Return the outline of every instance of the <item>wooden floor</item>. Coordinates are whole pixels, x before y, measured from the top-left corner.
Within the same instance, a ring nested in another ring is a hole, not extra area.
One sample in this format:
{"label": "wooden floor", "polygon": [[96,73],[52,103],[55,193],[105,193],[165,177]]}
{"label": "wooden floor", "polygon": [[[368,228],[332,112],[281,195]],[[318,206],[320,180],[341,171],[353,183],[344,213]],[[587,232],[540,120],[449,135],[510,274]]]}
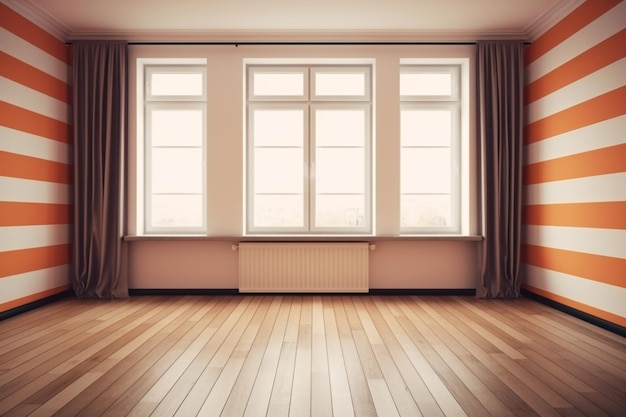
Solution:
{"label": "wooden floor", "polygon": [[626,339],[530,300],[478,300],[472,297],[358,296],[199,296],[167,297],[153,296],[110,301],[67,299],[0,322],[0,416],[14,416],[249,416],[383,416],[480,416],[626,416]]}

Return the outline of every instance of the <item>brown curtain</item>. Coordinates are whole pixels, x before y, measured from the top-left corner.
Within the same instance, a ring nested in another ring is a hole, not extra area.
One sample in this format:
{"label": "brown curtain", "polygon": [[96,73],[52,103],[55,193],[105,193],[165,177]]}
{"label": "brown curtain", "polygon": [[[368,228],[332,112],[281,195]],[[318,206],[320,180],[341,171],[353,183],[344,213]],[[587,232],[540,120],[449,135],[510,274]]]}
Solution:
{"label": "brown curtain", "polygon": [[477,289],[477,296],[484,298],[517,298],[520,293],[520,269],[522,174],[523,82],[523,43],[519,41],[480,41],[477,45],[477,105],[479,142],[481,149],[481,171],[482,183],[481,190],[483,214],[482,223],[483,235],[481,280]]}
{"label": "brown curtain", "polygon": [[127,111],[127,43],[123,41],[75,41],[72,46],[73,60],[72,69],[74,156],[74,200],[73,285],[76,295],[81,298],[115,298],[129,296],[124,264],[123,231],[123,174]]}

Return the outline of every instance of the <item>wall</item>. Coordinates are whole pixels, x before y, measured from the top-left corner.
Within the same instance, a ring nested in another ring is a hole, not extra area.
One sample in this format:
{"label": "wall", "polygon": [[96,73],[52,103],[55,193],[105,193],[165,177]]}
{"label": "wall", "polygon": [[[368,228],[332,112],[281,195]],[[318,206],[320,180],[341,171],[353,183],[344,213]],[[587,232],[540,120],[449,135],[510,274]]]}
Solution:
{"label": "wall", "polygon": [[[244,59],[272,59],[287,62],[299,59],[308,62],[334,58],[374,62],[376,106],[375,110],[376,158],[375,194],[377,241],[370,258],[370,288],[475,289],[478,272],[477,240],[398,240],[399,230],[399,95],[398,74],[401,60],[419,58],[455,58],[468,60],[468,67],[473,69],[474,45],[420,46],[378,46],[374,45],[328,46],[191,45],[133,45],[130,49],[130,74],[134,74],[136,59],[169,58],[203,58],[207,59],[208,90],[207,115],[208,225],[210,239],[162,239],[140,238],[129,242],[129,284],[133,289],[165,288],[237,288],[238,266],[237,252],[232,251],[231,246],[243,234],[244,156],[243,146],[244,92]],[[136,211],[137,179],[134,174],[142,170],[135,165],[137,147],[137,116],[131,111],[129,123],[131,147],[129,151],[130,232],[137,229],[133,215]],[[472,152],[473,132],[468,132],[466,152]],[[474,199],[470,203],[472,218],[476,218],[475,203]],[[132,79],[130,93],[132,104],[136,101]],[[475,181],[468,181],[467,193],[473,196],[470,188],[475,186]],[[475,172],[475,165],[463,167],[468,172]],[[475,225],[466,229],[470,234],[476,232]],[[469,160],[475,159],[471,153]]]}
{"label": "wall", "polygon": [[526,51],[526,98],[527,121],[525,133],[525,188],[523,264],[524,287],[534,293],[618,325],[626,326],[626,49],[626,1],[586,1],[538,38]]}
{"label": "wall", "polygon": [[63,42],[3,3],[0,3],[0,241],[0,313],[69,289],[71,191],[70,134],[68,124],[68,52]]}

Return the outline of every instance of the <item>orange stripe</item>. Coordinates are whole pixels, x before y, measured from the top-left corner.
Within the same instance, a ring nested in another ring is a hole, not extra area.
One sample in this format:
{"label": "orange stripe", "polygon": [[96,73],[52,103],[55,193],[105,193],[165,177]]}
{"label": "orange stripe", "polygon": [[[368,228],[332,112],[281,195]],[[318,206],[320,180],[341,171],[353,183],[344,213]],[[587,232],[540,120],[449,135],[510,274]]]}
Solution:
{"label": "orange stripe", "polygon": [[0,125],[39,136],[65,143],[70,143],[69,130],[69,125],[65,123],[29,110],[13,105],[0,100]]}
{"label": "orange stripe", "polygon": [[608,65],[626,57],[626,29],[623,30],[614,35],[590,49],[531,83],[525,87],[524,95],[526,104],[531,103],[580,79]]}
{"label": "orange stripe", "polygon": [[626,259],[565,250],[525,244],[522,247],[522,252],[523,262],[539,267],[592,280],[598,282],[616,286],[626,288],[626,275],[623,274],[626,269]]}
{"label": "orange stripe", "polygon": [[591,315],[611,323],[624,327],[626,327],[626,318],[579,302],[570,299],[529,285],[522,285],[523,288],[531,292],[553,301]]}
{"label": "orange stripe", "polygon": [[556,24],[534,41],[530,47],[526,48],[525,59],[526,66],[531,63],[580,30],[622,1],[623,0],[589,0],[580,6]]}
{"label": "orange stripe", "polygon": [[47,268],[69,264],[70,262],[70,244],[58,245],[0,252],[0,278]]}
{"label": "orange stripe", "polygon": [[532,164],[525,166],[523,170],[524,185],[534,184],[576,178],[580,178],[592,176],[626,172],[626,143],[612,146],[591,151],[585,152]]}
{"label": "orange stripe", "polygon": [[27,296],[7,302],[0,304],[0,312],[4,312],[12,309],[26,305],[33,302],[41,300],[54,295],[59,294],[71,289],[71,286],[68,284],[62,286],[40,292]]}
{"label": "orange stripe", "polygon": [[69,88],[68,84],[26,63],[0,51],[0,75],[61,101],[68,103],[69,92]]}
{"label": "orange stripe", "polygon": [[626,114],[626,85],[584,102],[580,103],[569,108],[529,124],[525,126],[524,130],[525,144],[529,144],[567,132]]}
{"label": "orange stripe", "polygon": [[71,224],[72,218],[72,206],[65,204],[26,203],[22,202],[10,202],[0,201],[0,226],[50,225],[55,224]]}
{"label": "orange stripe", "polygon": [[52,182],[66,184],[72,183],[71,165],[7,152],[0,151],[0,176]]}
{"label": "orange stripe", "polygon": [[30,21],[4,4],[0,2],[0,26],[11,32],[49,54],[66,63],[68,62],[67,57],[67,46],[61,41],[40,27]]}
{"label": "orange stripe", "polygon": [[626,201],[615,202],[582,203],[562,204],[538,205],[528,205],[523,208],[523,223],[530,225],[542,225],[599,228],[614,229],[621,229],[626,230]]}

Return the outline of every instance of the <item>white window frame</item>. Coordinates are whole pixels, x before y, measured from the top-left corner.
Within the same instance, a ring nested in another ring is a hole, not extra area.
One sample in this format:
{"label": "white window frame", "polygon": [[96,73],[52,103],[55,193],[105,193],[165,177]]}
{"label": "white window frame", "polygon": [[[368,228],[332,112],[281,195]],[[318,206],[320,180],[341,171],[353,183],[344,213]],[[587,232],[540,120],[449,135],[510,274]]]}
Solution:
{"label": "white window frame", "polygon": [[[148,234],[206,234],[207,226],[207,177],[206,156],[207,142],[206,135],[207,129],[206,122],[207,118],[206,71],[206,64],[178,64],[174,62],[168,62],[167,64],[149,63],[142,65],[143,75],[143,139],[143,145],[140,153],[144,158],[143,169],[143,187],[139,187],[138,191],[143,188],[143,194],[137,196],[142,199],[143,214],[142,219],[143,233]],[[199,147],[202,157],[202,182],[200,195],[202,202],[201,225],[194,227],[166,227],[152,226],[151,222],[152,204],[152,179],[150,175],[152,163],[151,157],[152,141],[150,118],[153,110],[163,110],[164,109],[189,109],[201,111],[202,117],[202,140]],[[188,73],[201,74],[202,78],[201,95],[153,95],[150,83],[150,75],[156,73]]]}
{"label": "white window frame", "polygon": [[[461,234],[467,230],[467,216],[468,204],[466,200],[467,192],[467,173],[464,168],[467,164],[463,158],[467,158],[468,126],[468,88],[463,86],[467,78],[467,64],[455,62],[451,63],[435,63],[431,61],[423,63],[401,63],[400,74],[407,73],[442,73],[451,74],[452,89],[450,95],[403,95],[400,90],[400,112],[407,110],[438,110],[445,109],[451,112],[453,121],[450,147],[451,151],[451,170],[450,174],[451,182],[450,192],[451,204],[451,225],[443,226],[400,226],[400,234]],[[435,148],[438,146],[405,146],[400,142],[400,152],[402,156],[403,149]],[[400,183],[400,196],[404,195],[401,190]],[[400,222],[403,216],[400,212]]]}
{"label": "white window frame", "polygon": [[[246,185],[244,209],[246,221],[245,234],[288,235],[292,234],[311,235],[352,235],[371,234],[373,226],[373,153],[373,130],[372,126],[373,102],[371,97],[372,85],[372,64],[354,65],[335,64],[287,65],[246,64],[247,91],[246,122]],[[302,227],[263,227],[254,224],[254,160],[253,119],[251,115],[254,110],[265,108],[283,108],[288,109],[303,108],[305,112],[303,144],[303,194],[304,223]],[[315,151],[314,110],[327,108],[329,109],[356,108],[364,109],[366,115],[364,160],[364,188],[365,210],[363,224],[355,227],[323,227],[315,225],[315,181],[313,173],[315,172]],[[280,72],[298,72],[304,75],[305,84],[304,93],[300,96],[262,96],[254,95],[254,75],[257,71],[263,73]],[[357,72],[365,74],[365,85],[364,94],[352,96],[348,95],[338,96],[327,95],[315,96],[315,74],[324,72],[337,73],[353,73]]]}

